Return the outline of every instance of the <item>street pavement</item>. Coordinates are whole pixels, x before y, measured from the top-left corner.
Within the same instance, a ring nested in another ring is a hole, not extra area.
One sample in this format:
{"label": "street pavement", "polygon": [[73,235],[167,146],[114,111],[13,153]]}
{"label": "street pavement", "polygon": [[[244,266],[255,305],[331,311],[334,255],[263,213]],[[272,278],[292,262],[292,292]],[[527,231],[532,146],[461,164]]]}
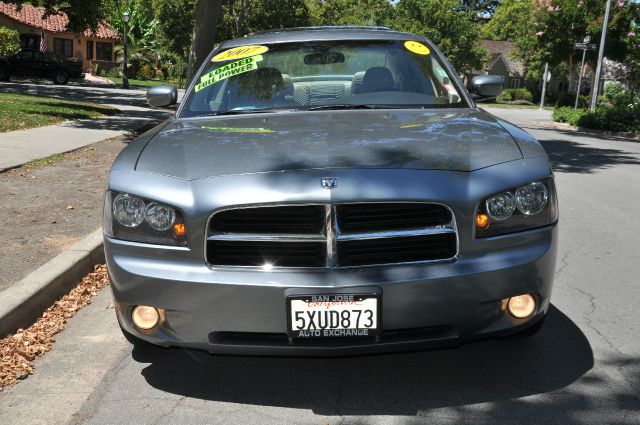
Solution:
{"label": "street pavement", "polygon": [[60,124],[0,134],[0,171],[55,154],[66,152],[109,138],[152,125],[169,117],[170,113],[165,110],[152,109],[146,104],[145,91],[139,90],[125,90],[106,87],[84,86],[60,86],[48,84],[37,84],[32,82],[10,83],[0,82],[0,91],[4,92],[36,95],[45,97],[92,102],[113,107],[122,112],[118,115],[96,119],[86,119],[66,122]]}
{"label": "street pavement", "polygon": [[640,223],[636,215],[640,208],[640,143],[609,139],[538,127],[537,122],[546,112],[491,109],[493,113],[525,127],[541,140],[553,160],[561,208],[559,253],[552,304],[546,324],[536,337],[481,341],[449,349],[388,355],[327,359],[216,356],[188,350],[147,347],[132,348],[120,334],[108,289],[101,292],[93,303],[71,319],[66,330],[60,334],[52,351],[36,362],[36,374],[0,394],[0,413],[3,424],[60,423],[123,424],[127,423],[296,424],[594,424],[640,424],[640,252]]}

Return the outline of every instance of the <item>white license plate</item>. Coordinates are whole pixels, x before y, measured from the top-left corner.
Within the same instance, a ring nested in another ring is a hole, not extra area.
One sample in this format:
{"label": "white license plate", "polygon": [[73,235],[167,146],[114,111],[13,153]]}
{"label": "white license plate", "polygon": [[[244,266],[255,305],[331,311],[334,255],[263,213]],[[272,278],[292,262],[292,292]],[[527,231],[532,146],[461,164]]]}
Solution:
{"label": "white license plate", "polygon": [[331,294],[333,295],[313,295],[292,297],[288,298],[288,314],[289,322],[288,327],[289,335],[296,338],[329,337],[364,337],[377,335],[380,327],[379,308],[380,295]]}

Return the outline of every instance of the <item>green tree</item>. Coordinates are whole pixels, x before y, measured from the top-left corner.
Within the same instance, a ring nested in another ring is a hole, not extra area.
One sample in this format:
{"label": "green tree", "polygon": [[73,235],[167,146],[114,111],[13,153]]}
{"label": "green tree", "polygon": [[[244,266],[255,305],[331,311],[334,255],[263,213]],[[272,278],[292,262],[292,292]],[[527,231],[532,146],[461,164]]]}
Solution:
{"label": "green tree", "polygon": [[[528,39],[536,39],[532,44],[529,40],[529,46],[519,46],[521,52],[527,50],[529,65],[528,76],[533,77],[540,77],[542,65],[547,62],[554,68],[556,76],[566,77],[568,73],[580,59],[581,51],[573,49],[573,42],[582,41],[588,34],[593,42],[598,43],[600,39],[604,17],[606,0],[536,0],[532,13],[533,21],[530,27]],[[638,20],[638,3],[623,0],[616,0],[612,6],[605,48],[607,58],[621,62],[629,55],[629,45],[626,37],[632,27],[633,22]],[[587,61],[594,65],[597,53],[591,50],[587,55]]]}
{"label": "green tree", "polygon": [[273,0],[223,0],[223,17],[218,34],[218,41],[233,38],[238,38],[253,32],[274,29],[309,25],[311,21],[309,9],[303,0],[279,0],[275,8]]}
{"label": "green tree", "polygon": [[308,0],[307,3],[311,13],[312,21],[313,25],[365,25],[384,26],[393,24],[394,8],[392,4],[389,0]]}
{"label": "green tree", "polygon": [[474,69],[480,69],[487,58],[487,52],[479,42],[480,38],[479,26],[473,22],[470,15],[457,9],[460,4],[455,0],[443,0],[439,1],[423,0],[400,0],[396,5],[396,26],[402,30],[424,35],[436,43],[458,71],[467,75]]}
{"label": "green tree", "polygon": [[460,9],[469,13],[472,15],[472,19],[476,22],[480,22],[488,20],[501,2],[500,0],[461,0],[461,4]]}
{"label": "green tree", "polygon": [[8,28],[4,27],[0,27],[0,56],[6,56],[10,55],[14,53],[19,49],[20,45],[19,33],[15,30]]}
{"label": "green tree", "polygon": [[531,31],[533,27],[533,16],[531,12],[534,8],[535,4],[535,0],[502,0],[489,21],[481,26],[481,34],[483,38],[494,40],[517,42],[524,37],[529,37],[536,34]]}
{"label": "green tree", "polygon": [[194,21],[194,12],[195,0],[154,0],[153,4],[154,16],[157,22],[157,40],[162,49],[168,53],[173,54],[185,61],[188,56],[191,40],[191,33],[193,29]]}

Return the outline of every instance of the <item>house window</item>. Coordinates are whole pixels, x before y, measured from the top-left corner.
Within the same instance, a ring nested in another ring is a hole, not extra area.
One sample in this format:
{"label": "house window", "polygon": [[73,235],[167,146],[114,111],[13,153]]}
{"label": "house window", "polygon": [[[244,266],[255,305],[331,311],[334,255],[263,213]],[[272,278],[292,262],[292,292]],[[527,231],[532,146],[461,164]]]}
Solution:
{"label": "house window", "polygon": [[520,87],[521,79],[519,78],[512,78],[510,82],[510,88],[515,89],[521,88]]}
{"label": "house window", "polygon": [[21,34],[20,37],[20,44],[21,48],[26,49],[39,49],[40,47],[40,36],[31,34]]}
{"label": "house window", "polygon": [[66,39],[54,38],[54,54],[58,56],[65,57],[73,57],[73,39]]}
{"label": "house window", "polygon": [[93,60],[94,58],[94,46],[93,41],[87,41],[87,52],[86,56],[87,60]]}
{"label": "house window", "polygon": [[112,43],[106,43],[96,42],[96,60],[107,61],[113,61]]}

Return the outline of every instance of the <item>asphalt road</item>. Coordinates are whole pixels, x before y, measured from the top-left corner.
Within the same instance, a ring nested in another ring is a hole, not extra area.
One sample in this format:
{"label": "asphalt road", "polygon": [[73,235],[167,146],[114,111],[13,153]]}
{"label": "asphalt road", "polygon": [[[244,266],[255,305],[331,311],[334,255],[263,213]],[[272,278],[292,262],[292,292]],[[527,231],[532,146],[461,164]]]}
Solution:
{"label": "asphalt road", "polygon": [[541,333],[530,339],[487,340],[451,349],[402,354],[332,359],[225,357],[184,350],[152,348],[132,350],[118,330],[108,290],[102,291],[93,303],[72,319],[51,352],[37,362],[35,375],[0,394],[1,423],[102,423],[341,424],[471,423],[476,424],[640,424],[640,220],[640,144],[539,128],[534,120],[547,118],[548,113],[526,110],[493,111],[523,125],[543,142],[554,162],[561,207],[560,252],[550,315]]}

